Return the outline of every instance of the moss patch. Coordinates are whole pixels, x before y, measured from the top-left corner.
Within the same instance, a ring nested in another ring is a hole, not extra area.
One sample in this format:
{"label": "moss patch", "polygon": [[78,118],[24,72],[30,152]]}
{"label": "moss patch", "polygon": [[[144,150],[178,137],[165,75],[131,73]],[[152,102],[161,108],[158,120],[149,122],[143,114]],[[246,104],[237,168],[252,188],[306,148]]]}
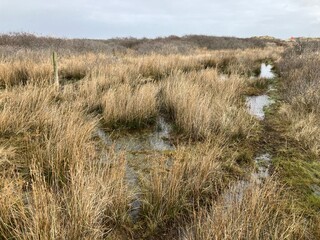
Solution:
{"label": "moss patch", "polygon": [[317,190],[320,186],[320,162],[310,158],[310,156],[301,154],[296,152],[296,150],[290,149],[291,150],[282,151],[282,155],[274,159],[274,165],[277,171],[280,175],[282,181],[286,184],[295,192],[297,196],[301,201],[301,205],[307,212],[314,211],[320,211],[320,195]]}

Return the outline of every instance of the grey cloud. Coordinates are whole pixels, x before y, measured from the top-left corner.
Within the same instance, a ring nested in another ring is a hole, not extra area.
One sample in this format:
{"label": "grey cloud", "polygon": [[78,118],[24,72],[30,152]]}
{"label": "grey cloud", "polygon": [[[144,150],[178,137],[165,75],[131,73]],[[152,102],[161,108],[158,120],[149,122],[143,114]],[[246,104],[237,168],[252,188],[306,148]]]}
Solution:
{"label": "grey cloud", "polygon": [[67,1],[59,0],[52,1],[34,0],[25,1],[15,0],[1,0],[0,7],[0,32],[17,31],[25,31],[47,35],[70,37],[103,38],[131,36],[140,37],[152,37],[169,35],[173,34],[177,35],[192,34],[224,35],[244,37],[256,35],[270,35],[283,38],[294,36],[318,36],[320,28],[320,3],[316,0],[266,0],[262,1],[246,0],[175,0],[130,0],[108,1],[98,0],[93,1],[87,0],[71,0]]}

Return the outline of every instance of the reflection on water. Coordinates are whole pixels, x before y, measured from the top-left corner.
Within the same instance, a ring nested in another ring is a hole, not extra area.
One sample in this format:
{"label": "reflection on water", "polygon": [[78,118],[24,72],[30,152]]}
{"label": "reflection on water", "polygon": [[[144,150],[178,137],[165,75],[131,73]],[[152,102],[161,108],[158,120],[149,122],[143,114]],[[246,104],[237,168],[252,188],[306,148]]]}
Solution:
{"label": "reflection on water", "polygon": [[317,196],[315,197],[320,197],[320,186],[315,184],[313,184],[310,186],[313,192],[313,195]]}
{"label": "reflection on water", "polygon": [[233,204],[236,202],[242,201],[245,191],[251,187],[262,184],[270,175],[269,171],[271,164],[271,155],[267,153],[263,154],[262,154],[255,158],[255,163],[257,167],[256,171],[252,173],[249,180],[240,180],[232,184],[228,190],[224,193],[222,195],[222,199],[225,203],[226,208],[227,207],[233,207]]}
{"label": "reflection on water", "polygon": [[152,148],[155,150],[163,151],[168,150],[173,150],[174,148],[169,142],[170,133],[172,130],[172,129],[171,125],[166,122],[163,117],[159,117],[157,123],[157,127],[156,131],[152,133],[149,137],[149,141]]}
{"label": "reflection on water", "polygon": [[172,129],[171,125],[166,122],[162,116],[157,119],[156,129],[153,131],[147,130],[139,132],[121,134],[121,135],[110,137],[112,138],[111,142],[114,144],[117,151],[123,150],[132,152],[145,151],[159,151],[174,150],[173,145],[169,142],[170,134]]}
{"label": "reflection on water", "polygon": [[269,170],[271,165],[271,156],[269,153],[265,153],[255,158],[255,162],[257,166],[257,169],[252,175],[253,180],[260,184],[260,183],[266,179],[270,176]]}
{"label": "reflection on water", "polygon": [[[250,114],[256,117],[260,120],[263,120],[265,116],[264,109],[264,107],[266,107],[273,103],[273,100],[270,99],[268,95],[262,95],[258,96],[247,96],[246,98],[246,102]],[[275,77],[274,73],[272,71],[272,65],[267,65],[264,63],[262,64],[261,65],[261,69],[260,78],[264,78],[271,79]],[[270,84],[269,87],[269,91],[271,91],[275,90]]]}
{"label": "reflection on water", "polygon": [[[244,194],[247,189],[256,185],[262,184],[270,175],[269,171],[271,164],[271,155],[267,153],[259,155],[255,159],[256,169],[250,176],[250,180],[240,180],[231,185],[229,189],[222,195],[222,200],[226,203],[226,207],[233,207],[234,202],[242,201]],[[261,120],[263,120],[265,116],[264,109],[266,107],[273,103],[273,101],[269,96],[265,94],[266,95],[254,96],[246,96],[246,103],[250,114],[256,117]],[[259,77],[262,78],[271,79],[275,77],[274,73],[272,71],[272,66],[263,63],[261,66],[261,72]],[[269,91],[274,91],[271,85],[269,85]]]}
{"label": "reflection on water", "polygon": [[101,129],[98,129],[97,131],[97,135],[104,143],[104,144],[108,145],[112,145],[112,141],[108,135]]}
{"label": "reflection on water", "polygon": [[[169,140],[172,129],[171,125],[165,121],[164,117],[159,117],[157,120],[156,126],[154,130],[147,130],[131,133],[109,134],[100,129],[96,133],[102,141],[108,146],[114,146],[116,152],[125,151],[127,161],[126,170],[126,175],[125,179],[130,189],[135,189],[135,195],[134,199],[131,203],[130,215],[133,221],[139,220],[138,219],[142,203],[140,199],[141,189],[138,182],[138,176],[135,168],[142,170],[148,167],[148,156],[153,153],[155,154],[161,152],[175,149]],[[106,154],[101,160],[103,161],[109,159]],[[168,164],[170,164],[171,159],[168,159]]]}
{"label": "reflection on water", "polygon": [[274,73],[272,71],[272,65],[267,65],[264,63],[262,64],[261,65],[261,69],[260,76],[258,77],[262,78],[271,79],[275,77]]}
{"label": "reflection on water", "polygon": [[260,95],[262,96],[254,96],[246,97],[246,103],[248,107],[249,113],[254,116],[261,120],[263,120],[265,116],[264,109],[264,107],[268,106],[273,103],[273,100],[270,99],[269,96],[265,95]]}

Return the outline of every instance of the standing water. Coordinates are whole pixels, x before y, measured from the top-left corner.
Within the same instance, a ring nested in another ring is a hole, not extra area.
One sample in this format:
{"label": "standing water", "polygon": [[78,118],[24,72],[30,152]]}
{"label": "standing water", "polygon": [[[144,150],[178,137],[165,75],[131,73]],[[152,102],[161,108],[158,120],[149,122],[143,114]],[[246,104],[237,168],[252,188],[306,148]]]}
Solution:
{"label": "standing water", "polygon": [[[141,190],[138,181],[138,175],[136,171],[138,169],[140,170],[148,166],[148,154],[156,153],[173,150],[175,149],[173,145],[169,141],[172,128],[170,124],[166,122],[164,118],[160,116],[157,120],[155,131],[146,130],[132,133],[124,133],[113,136],[106,133],[100,129],[98,130],[97,134],[104,143],[109,146],[114,146],[117,152],[125,151],[127,160],[125,180],[130,189],[135,189],[135,196],[131,204],[130,216],[134,222],[138,219],[142,203],[140,199]],[[107,160],[108,156],[104,156],[102,160]],[[171,161],[168,158],[168,163]]]}
{"label": "standing water", "polygon": [[249,113],[254,116],[260,120],[263,120],[265,116],[264,109],[264,107],[266,107],[273,103],[269,96],[265,95],[262,95],[258,96],[251,96],[246,98],[246,103],[248,107]]}
{"label": "standing water", "polygon": [[252,178],[256,183],[260,184],[263,180],[267,179],[270,175],[269,171],[271,164],[271,155],[268,153],[264,153],[266,154],[259,155],[259,156],[255,158],[255,163],[257,167],[256,171],[252,174]]}
{"label": "standing water", "polygon": [[258,77],[262,78],[271,79],[275,77],[274,73],[272,71],[272,65],[268,65],[270,64],[266,65],[264,62],[262,65],[261,63],[260,76]]}
{"label": "standing water", "polygon": [[266,154],[262,154],[255,158],[254,161],[255,159],[256,170],[251,174],[249,179],[247,180],[240,180],[234,183],[222,196],[223,201],[224,201],[226,206],[228,207],[232,207],[232,206],[235,201],[237,202],[242,200],[244,195],[245,190],[246,190],[256,184],[259,185],[263,183],[270,175],[269,171],[271,164],[271,155],[267,153]]}
{"label": "standing water", "polygon": [[[267,95],[265,93],[264,95],[247,97],[246,101],[248,108],[249,113],[254,116],[260,120],[263,120],[265,116],[264,108],[275,102]],[[270,154],[266,153],[255,158],[255,163],[257,167],[257,171],[252,174],[252,176],[251,176],[256,183],[260,183],[269,176],[269,170],[271,163],[271,158]],[[261,69],[260,78],[271,79],[275,77],[274,73],[272,71],[272,66],[268,64],[268,66],[265,63],[261,64]],[[269,83],[269,90],[270,92],[270,87],[271,85]]]}
{"label": "standing water", "polygon": [[[266,107],[273,103],[269,96],[265,95],[261,95],[259,96],[247,96],[246,99],[246,103],[250,114],[254,116],[260,120],[263,120],[265,116],[264,109],[264,107]],[[275,76],[273,72],[272,71],[272,67],[271,65],[267,65],[264,63],[262,64],[261,65],[261,72],[259,77],[262,78],[269,79],[273,79]]]}
{"label": "standing water", "polygon": [[[245,190],[251,187],[255,184],[261,184],[270,176],[269,171],[271,164],[271,155],[267,153],[258,156],[254,159],[255,161],[256,169],[251,175],[249,180],[240,180],[236,182],[222,195],[222,199],[225,203],[225,206],[232,208],[234,202],[242,201],[244,194]],[[259,96],[246,96],[246,102],[249,113],[254,116],[259,120],[263,120],[265,116],[264,109],[266,107],[273,103],[273,101],[268,95],[264,94]],[[261,66],[261,71],[260,78],[269,79],[273,79],[275,76],[272,70],[272,66],[263,63]]]}
{"label": "standing water", "polygon": [[[267,95],[265,93],[264,95],[247,97],[246,101],[248,108],[250,114],[254,116],[260,120],[263,120],[265,116],[264,109],[264,108],[275,102]],[[258,182],[268,177],[269,175],[269,170],[271,163],[271,158],[270,154],[266,153],[255,158],[255,162],[258,168],[257,171],[251,176]],[[261,69],[260,78],[270,79],[274,79],[275,75],[272,71],[272,65],[267,65],[265,63],[261,64]],[[270,88],[271,84],[269,84],[269,90],[270,92]]]}

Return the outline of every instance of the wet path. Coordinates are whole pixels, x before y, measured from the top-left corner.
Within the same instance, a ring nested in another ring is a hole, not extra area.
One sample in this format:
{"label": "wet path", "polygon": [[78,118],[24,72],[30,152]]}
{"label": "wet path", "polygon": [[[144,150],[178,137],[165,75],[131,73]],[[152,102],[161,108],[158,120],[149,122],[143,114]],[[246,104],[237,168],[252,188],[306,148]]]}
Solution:
{"label": "wet path", "polygon": [[[262,94],[264,95],[256,96],[247,96],[246,99],[246,104],[248,108],[250,114],[254,116],[260,120],[263,120],[265,116],[264,109],[264,108],[269,106],[270,105],[275,102],[266,94]],[[275,76],[275,75],[272,71],[272,65],[266,65],[264,62],[261,66],[260,73],[261,71],[259,78],[268,79],[272,80]],[[269,85],[269,91],[270,91],[274,90],[271,85],[270,83]]]}
{"label": "wet path", "polygon": [[259,96],[252,96],[246,97],[246,105],[247,103],[249,113],[254,116],[260,120],[263,120],[265,116],[264,109],[266,107],[273,103],[273,102],[268,95],[261,95]]}
{"label": "wet path", "polygon": [[[225,202],[227,207],[232,207],[233,201],[241,201],[243,197],[245,190],[251,187],[255,184],[261,185],[270,175],[270,170],[272,158],[271,154],[267,152],[261,153],[254,158],[255,169],[249,176],[248,180],[240,180],[234,183],[222,196],[223,201]],[[265,119],[265,108],[269,106],[275,102],[267,95],[270,91],[274,90],[270,81],[267,93],[259,96],[246,96],[246,103],[249,113],[256,118],[263,124],[263,120]],[[272,65],[261,64],[261,73],[259,77],[260,78],[268,79],[272,80],[276,75],[272,72]]]}
{"label": "wet path", "polygon": [[[246,96],[246,103],[250,114],[255,117],[259,120],[264,120],[265,116],[265,108],[269,106],[275,102],[267,94],[275,90],[270,82],[268,86],[268,90],[267,93],[259,96]],[[272,156],[267,152],[260,155],[255,158],[256,170],[252,177],[255,181],[259,183],[265,179],[269,176],[269,169],[271,165],[271,160]],[[276,77],[272,70],[272,65],[266,65],[264,62],[261,66],[261,72],[259,77],[262,78],[271,80]]]}

